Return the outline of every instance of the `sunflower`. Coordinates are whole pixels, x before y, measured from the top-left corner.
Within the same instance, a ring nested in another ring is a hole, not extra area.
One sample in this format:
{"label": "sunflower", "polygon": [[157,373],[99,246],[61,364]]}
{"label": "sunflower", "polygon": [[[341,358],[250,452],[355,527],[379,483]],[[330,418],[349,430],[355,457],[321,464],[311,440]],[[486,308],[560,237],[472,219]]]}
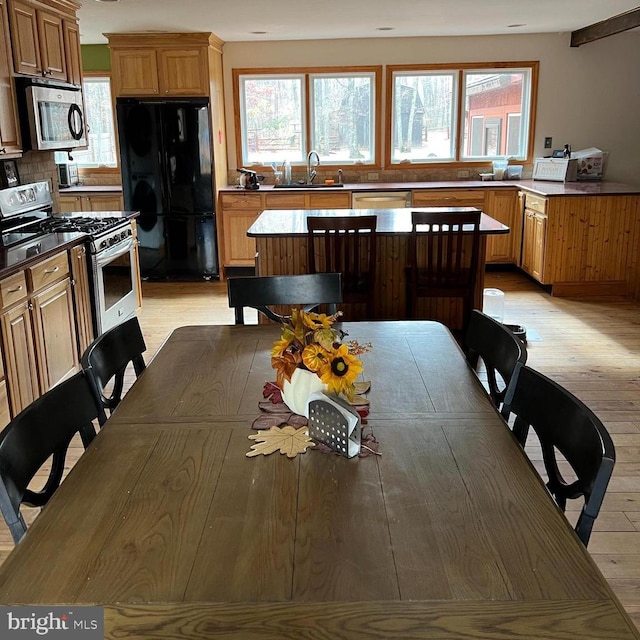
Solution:
{"label": "sunflower", "polygon": [[348,399],[352,399],[354,394],[354,383],[358,376],[363,370],[362,362],[358,360],[353,356],[349,354],[348,346],[344,344],[330,352],[328,362],[319,372],[322,382],[326,384],[329,390],[338,393],[344,394]]}
{"label": "sunflower", "polygon": [[332,325],[335,319],[334,316],[328,316],[325,314],[312,313],[303,311],[302,314],[303,321],[306,326],[312,329],[329,329]]}
{"label": "sunflower", "polygon": [[329,354],[325,348],[318,344],[310,344],[303,349],[302,356],[302,360],[305,366],[312,372],[316,372],[326,365],[329,360]]}

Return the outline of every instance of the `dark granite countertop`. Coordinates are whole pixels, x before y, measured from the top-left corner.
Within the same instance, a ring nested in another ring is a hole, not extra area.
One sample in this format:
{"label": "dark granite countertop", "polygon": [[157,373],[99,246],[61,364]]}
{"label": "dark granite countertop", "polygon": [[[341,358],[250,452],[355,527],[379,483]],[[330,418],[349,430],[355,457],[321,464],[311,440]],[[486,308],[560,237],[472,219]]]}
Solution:
{"label": "dark granite countertop", "polygon": [[[409,234],[411,230],[411,211],[427,211],[431,210],[444,211],[443,207],[432,208],[418,207],[410,209],[405,208],[393,209],[333,209],[325,210],[279,210],[275,209],[263,211],[247,232],[248,237],[303,236],[307,234],[306,219],[310,216],[324,216],[322,217],[377,215],[377,234]],[[509,232],[509,228],[487,215],[483,213],[481,217],[480,234],[504,234]],[[465,211],[474,210],[474,207],[447,207],[451,211]]]}
{"label": "dark granite countertop", "polygon": [[272,185],[261,185],[260,189],[255,191],[241,189],[236,185],[230,185],[221,189],[222,193],[241,191],[245,193],[276,192],[290,193],[301,192],[309,192],[372,191],[403,191],[437,189],[498,189],[505,188],[529,190],[544,196],[622,195],[640,194],[640,185],[630,185],[622,183],[602,181],[584,182],[559,182],[532,180],[491,181],[462,180],[454,181],[371,183],[352,183],[346,184],[342,187],[326,187],[305,189],[298,187],[290,188],[276,188]]}

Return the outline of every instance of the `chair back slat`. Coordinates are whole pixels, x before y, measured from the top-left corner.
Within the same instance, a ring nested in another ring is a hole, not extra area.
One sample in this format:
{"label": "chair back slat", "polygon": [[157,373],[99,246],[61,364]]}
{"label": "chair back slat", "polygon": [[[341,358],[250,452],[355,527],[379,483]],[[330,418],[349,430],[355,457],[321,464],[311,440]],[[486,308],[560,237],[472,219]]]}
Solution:
{"label": "chair back slat", "polygon": [[342,301],[342,281],[340,273],[320,273],[288,276],[239,277],[228,278],[227,282],[229,306],[235,309],[236,324],[244,324],[244,307],[254,308],[275,322],[282,322],[283,316],[271,309],[272,306],[304,306],[308,311],[322,304],[328,304],[330,313],[336,313],[336,304]]}
{"label": "chair back slat", "polygon": [[375,215],[365,216],[307,216],[307,232],[308,270],[312,273],[342,273],[343,303],[367,303],[367,317],[373,317],[375,313],[375,279],[377,259],[377,241],[376,237],[377,219]]}
{"label": "chair back slat", "polygon": [[479,251],[480,211],[448,211],[411,211],[412,230],[409,242],[407,300],[407,317],[417,317],[417,298],[428,297],[458,297],[463,299],[463,328],[465,328],[471,311],[478,269]]}

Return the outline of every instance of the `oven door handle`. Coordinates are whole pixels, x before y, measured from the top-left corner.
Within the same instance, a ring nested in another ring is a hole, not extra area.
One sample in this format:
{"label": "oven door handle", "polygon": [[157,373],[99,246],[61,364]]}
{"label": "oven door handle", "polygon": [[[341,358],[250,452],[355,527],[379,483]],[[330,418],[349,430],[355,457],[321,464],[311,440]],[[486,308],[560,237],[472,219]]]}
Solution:
{"label": "oven door handle", "polygon": [[129,237],[128,239],[104,250],[96,254],[95,258],[97,266],[101,267],[107,264],[115,258],[130,252],[133,246],[133,238]]}

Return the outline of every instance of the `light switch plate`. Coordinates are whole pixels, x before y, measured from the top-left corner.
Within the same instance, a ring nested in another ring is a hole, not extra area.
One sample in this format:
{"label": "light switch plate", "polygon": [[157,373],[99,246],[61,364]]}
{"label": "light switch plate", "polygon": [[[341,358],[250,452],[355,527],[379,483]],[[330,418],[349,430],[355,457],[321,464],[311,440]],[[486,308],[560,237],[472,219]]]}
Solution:
{"label": "light switch plate", "polygon": [[544,142],[544,148],[548,149],[552,148],[552,137],[545,137]]}

